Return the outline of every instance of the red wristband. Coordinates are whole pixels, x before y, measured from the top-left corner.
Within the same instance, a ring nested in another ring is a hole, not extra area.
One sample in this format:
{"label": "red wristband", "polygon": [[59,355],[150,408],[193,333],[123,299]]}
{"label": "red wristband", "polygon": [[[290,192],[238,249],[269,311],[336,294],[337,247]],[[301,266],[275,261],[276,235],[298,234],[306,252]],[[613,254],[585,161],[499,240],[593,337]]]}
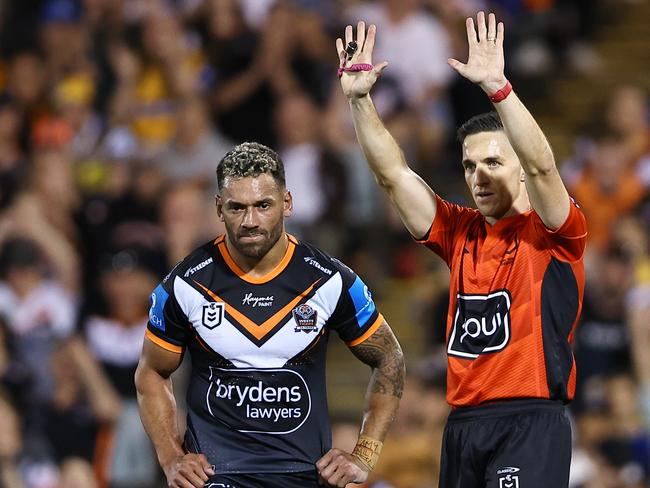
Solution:
{"label": "red wristband", "polygon": [[498,103],[504,100],[512,91],[512,86],[510,82],[506,80],[506,84],[503,87],[493,94],[489,96],[490,101],[494,103]]}

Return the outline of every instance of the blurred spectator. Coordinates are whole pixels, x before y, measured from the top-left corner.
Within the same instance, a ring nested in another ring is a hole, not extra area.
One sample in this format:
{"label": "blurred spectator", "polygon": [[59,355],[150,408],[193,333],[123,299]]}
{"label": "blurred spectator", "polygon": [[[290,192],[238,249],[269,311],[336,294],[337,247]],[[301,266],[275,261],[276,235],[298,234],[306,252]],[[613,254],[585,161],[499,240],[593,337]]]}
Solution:
{"label": "blurred spectator", "polygon": [[198,185],[187,183],[170,186],[164,195],[161,205],[160,224],[163,230],[165,244],[167,252],[167,268],[171,267],[195,248],[225,231],[223,224],[218,221],[216,214],[216,207],[213,199],[206,198],[205,192]]}
{"label": "blurred spectator", "polygon": [[121,411],[120,398],[82,340],[76,336],[60,345],[53,354],[50,365],[55,382],[55,390],[52,403],[46,410],[46,418],[45,429],[52,459],[63,467],[68,460],[75,460],[77,465],[84,464],[89,470],[94,463],[100,476],[105,463],[104,443]]}
{"label": "blurred spectator", "polygon": [[77,255],[77,230],[72,215],[77,203],[77,193],[73,178],[71,163],[66,152],[62,150],[41,150],[34,154],[31,168],[27,177],[24,190],[15,198],[12,204],[0,218],[0,233],[11,233],[26,237],[37,243],[42,253],[47,257],[48,263],[55,279],[70,292],[77,294],[79,283],[79,261]]}
{"label": "blurred spectator", "polygon": [[115,393],[114,403],[121,405],[121,412],[116,408],[112,409],[114,425],[109,434],[113,441],[103,453],[104,463],[100,470],[100,479],[109,479],[111,487],[133,488],[150,486],[157,473],[156,459],[139,418],[134,381],[134,376],[142,347],[149,306],[149,295],[159,279],[156,262],[157,256],[147,254],[146,250],[132,248],[121,250],[114,254],[106,257],[100,277],[101,288],[105,304],[104,310],[86,318],[82,326],[89,353],[95,358]]}
{"label": "blurred spectator", "polygon": [[175,137],[171,146],[161,157],[163,173],[168,180],[177,183],[188,181],[193,181],[200,184],[207,183],[212,187],[216,177],[216,167],[221,158],[234,145],[219,132],[211,126],[208,113],[202,101],[196,97],[183,102],[178,113]]}
{"label": "blurred spectator", "polygon": [[[239,4],[236,0],[210,0],[207,30],[209,36],[208,49],[210,61],[214,67],[218,89],[213,92],[212,97],[214,108],[227,136],[238,142],[248,139],[273,146],[270,121],[273,101],[271,88],[266,79],[267,71],[273,62],[273,58],[280,55],[278,48],[271,49],[271,41],[277,43],[269,31],[263,38],[247,25]],[[255,113],[254,118],[249,115]]]}
{"label": "blurred spectator", "polygon": [[[20,387],[19,391],[24,397],[16,399],[23,407],[22,413],[25,423],[24,435],[26,462],[33,470],[46,471],[54,476],[50,461],[50,453],[46,435],[49,408],[55,401],[57,390],[56,377],[49,364],[59,344],[71,334],[74,327],[76,311],[74,301],[57,281],[47,279],[45,263],[37,245],[25,239],[4,238],[0,255],[2,278],[0,282],[0,311],[12,336],[12,349],[14,361],[21,365],[10,372],[19,375],[8,380]],[[30,478],[26,476],[26,482],[30,485]]]}
{"label": "blurred spectator", "polygon": [[609,127],[620,134],[630,156],[631,165],[638,163],[643,156],[650,155],[650,128],[648,116],[648,99],[646,93],[641,87],[632,85],[621,85],[612,91],[611,97],[608,98],[608,106],[606,110],[606,119]]}
{"label": "blurred spectator", "polygon": [[95,84],[91,74],[78,72],[65,77],[55,86],[53,96],[54,106],[61,116],[67,123],[73,134],[71,145],[74,160],[90,157],[95,151],[99,143],[104,127],[102,119],[93,109],[93,104],[95,96]]}
{"label": "blurred spectator", "polygon": [[[383,0],[375,2],[365,2],[350,8],[346,13],[347,19],[355,24],[357,20],[363,20],[368,24],[375,24],[380,34],[374,51],[375,63],[389,59],[390,64],[385,75],[395,77],[402,95],[405,99],[411,111],[401,125],[405,127],[405,133],[411,135],[418,159],[430,165],[436,164],[439,154],[452,120],[447,103],[445,91],[454,77],[453,71],[446,62],[451,55],[450,39],[445,27],[436,17],[425,11],[421,0]],[[399,130],[395,137],[402,143]],[[396,128],[389,124],[388,129],[392,131]],[[427,46],[424,51],[418,46]]]}
{"label": "blurred spectator", "polygon": [[34,408],[51,400],[53,385],[48,360],[57,343],[72,333],[76,314],[74,301],[67,291],[56,281],[48,279],[46,273],[46,264],[38,247],[31,241],[20,238],[8,238],[3,241],[0,253],[0,268],[3,276],[0,282],[0,314],[5,318],[8,328],[15,337],[15,356],[29,367],[32,385],[29,395]]}
{"label": "blurred spectator", "polygon": [[581,322],[576,332],[575,347],[576,362],[580,365],[578,372],[578,380],[584,387],[577,395],[576,404],[580,406],[581,394],[586,388],[592,376],[607,377],[631,371],[630,340],[626,320],[626,301],[628,293],[634,283],[634,271],[632,257],[620,246],[612,245],[601,254],[595,267],[599,271],[589,274],[586,284]]}
{"label": "blurred spectator", "polygon": [[611,378],[601,384],[602,403],[579,417],[577,424],[577,436],[580,450],[586,457],[583,461],[580,487],[591,488],[610,488],[629,487],[640,488],[648,485],[648,466],[650,450],[650,438],[643,425],[636,396],[638,387],[629,375],[618,375]]}
{"label": "blurred spectator", "polygon": [[7,72],[7,81],[5,89],[5,96],[14,103],[21,110],[22,124],[21,144],[23,149],[27,148],[32,127],[41,118],[48,114],[50,109],[46,99],[47,80],[43,60],[35,51],[20,51],[12,56],[9,60]]}
{"label": "blurred spectator", "polygon": [[[423,10],[421,0],[383,0],[374,2],[366,2],[352,8],[346,12],[346,17],[356,24],[356,20],[363,20],[368,24],[375,24],[381,33],[374,50],[375,62],[390,60],[389,73],[393,72],[399,81],[401,89],[412,107],[417,107],[431,100],[436,101],[444,88],[451,80],[453,73],[446,63],[451,54],[448,33],[442,24],[434,17]],[[418,47],[426,46],[426,59]]]}
{"label": "blurred spectator", "polygon": [[20,143],[20,135],[22,127],[21,112],[20,108],[7,97],[0,96],[0,210],[5,208],[10,202],[19,189],[20,185],[23,181],[26,170],[26,165],[25,156]]}
{"label": "blurred spectator", "polygon": [[89,56],[90,47],[88,33],[82,22],[82,8],[80,0],[44,0],[40,16],[41,24],[38,34],[40,38],[40,47],[45,56],[47,73],[51,82],[58,82],[69,73],[81,70],[88,70],[93,66]]}
{"label": "blurred spectator", "polygon": [[22,441],[20,429],[20,421],[19,417],[3,391],[0,389],[0,486],[15,488],[24,488],[23,480],[18,468],[18,458],[22,448]]}
{"label": "blurred spectator", "polygon": [[[322,243],[326,236],[318,232],[331,233],[333,225],[338,227],[343,219],[343,211],[345,207],[346,185],[343,166],[337,156],[326,150],[321,142],[320,112],[308,96],[303,94],[295,94],[281,98],[276,108],[275,121],[279,143],[278,153],[284,162],[287,186],[295,202],[293,214],[286,224],[301,238]],[[335,236],[339,242],[340,236]],[[331,245],[325,247],[332,249]]]}
{"label": "blurred spectator", "polygon": [[141,40],[143,52],[142,57],[133,49],[122,42],[115,42],[109,50],[111,66],[118,80],[112,103],[112,117],[120,123],[129,123],[142,145],[143,155],[151,156],[159,154],[170,143],[175,131],[175,118],[178,100],[196,93],[203,87],[201,74],[205,67],[200,47],[190,43],[187,35],[182,29],[178,19],[160,4],[154,4],[159,6],[143,19]]}
{"label": "blurred spectator", "polygon": [[594,27],[601,17],[600,2],[587,0],[495,0],[491,2],[517,21],[509,23],[512,27],[509,34],[511,41],[515,40],[516,48],[511,57],[513,71],[520,77],[536,77],[552,75],[552,68],[567,67],[581,74],[593,74],[603,67],[602,61],[592,45]]}
{"label": "blurred spectator", "polygon": [[615,220],[629,213],[644,199],[650,186],[650,178],[646,182],[641,177],[643,173],[642,168],[630,163],[631,158],[622,136],[605,128],[592,136],[594,146],[583,167],[579,167],[574,174],[564,171],[568,176],[566,181],[570,192],[583,208],[589,225],[589,244],[592,249],[603,250],[610,240],[610,231]]}
{"label": "blurred spectator", "polygon": [[254,140],[275,148],[272,125],[272,116],[275,100],[298,90],[309,93],[312,98],[320,103],[324,103],[330,91],[335,60],[331,53],[324,27],[317,16],[299,9],[290,2],[277,2],[269,11],[265,22],[258,33],[247,24],[239,4],[234,0],[210,0],[211,14],[208,27],[210,38],[210,59],[215,68],[217,87],[213,94],[214,107],[225,134],[236,142]]}

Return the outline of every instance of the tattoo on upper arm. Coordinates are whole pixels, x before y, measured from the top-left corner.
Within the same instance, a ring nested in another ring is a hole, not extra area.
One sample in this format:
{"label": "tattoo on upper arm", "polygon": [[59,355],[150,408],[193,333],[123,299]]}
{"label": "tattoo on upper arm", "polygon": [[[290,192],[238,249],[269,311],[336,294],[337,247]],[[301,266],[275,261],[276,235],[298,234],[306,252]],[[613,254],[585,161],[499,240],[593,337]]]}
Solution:
{"label": "tattoo on upper arm", "polygon": [[360,344],[351,348],[354,355],[360,360],[373,368],[374,372],[369,388],[371,392],[389,394],[400,398],[403,392],[405,372],[405,364],[403,354],[399,343],[388,325],[385,321],[370,337]]}

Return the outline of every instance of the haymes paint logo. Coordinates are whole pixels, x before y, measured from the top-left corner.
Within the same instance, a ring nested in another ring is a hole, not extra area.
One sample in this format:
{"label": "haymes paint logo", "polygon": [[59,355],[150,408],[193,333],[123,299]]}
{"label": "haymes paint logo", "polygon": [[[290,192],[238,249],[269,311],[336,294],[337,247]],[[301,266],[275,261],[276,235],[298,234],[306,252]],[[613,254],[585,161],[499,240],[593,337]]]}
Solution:
{"label": "haymes paint logo", "polygon": [[311,409],[311,398],[306,382],[299,373],[288,369],[228,369],[211,367],[210,382],[206,396],[207,409],[212,416],[227,424],[230,428],[243,432],[252,432],[274,434],[285,434],[295,431],[306,421]]}

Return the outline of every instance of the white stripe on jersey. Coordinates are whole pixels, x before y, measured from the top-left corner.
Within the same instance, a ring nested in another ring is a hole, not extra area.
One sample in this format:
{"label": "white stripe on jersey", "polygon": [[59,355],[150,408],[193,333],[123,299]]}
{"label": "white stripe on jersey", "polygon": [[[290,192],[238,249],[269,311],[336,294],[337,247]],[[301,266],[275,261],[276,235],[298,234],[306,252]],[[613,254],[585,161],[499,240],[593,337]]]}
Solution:
{"label": "white stripe on jersey", "polygon": [[208,346],[238,367],[267,368],[282,367],[285,363],[308,347],[334,312],[342,291],[343,285],[340,273],[335,273],[306,303],[317,312],[317,329],[312,332],[295,331],[296,323],[293,316],[267,341],[259,347],[241,332],[224,316],[220,324],[211,330],[202,325],[203,306],[210,303],[203,295],[177,275],[174,282],[174,294],[181,308],[202,339]]}

